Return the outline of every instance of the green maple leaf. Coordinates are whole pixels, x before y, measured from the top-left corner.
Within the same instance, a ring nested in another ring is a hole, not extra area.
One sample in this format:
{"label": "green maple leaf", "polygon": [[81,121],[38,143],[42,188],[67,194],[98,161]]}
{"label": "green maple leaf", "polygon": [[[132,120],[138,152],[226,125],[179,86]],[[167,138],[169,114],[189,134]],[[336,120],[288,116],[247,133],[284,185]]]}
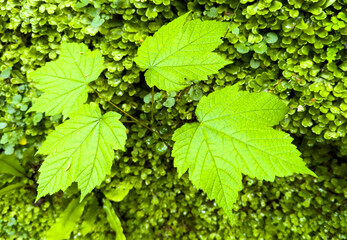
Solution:
{"label": "green maple leaf", "polygon": [[304,173],[316,176],[313,172],[308,169],[300,157],[300,153],[292,143],[292,138],[287,134],[272,128],[284,117],[288,109],[276,96],[265,93],[258,93],[238,92],[237,86],[225,88],[202,98],[197,107],[196,114],[200,123],[189,123],[176,130],[173,137],[175,143],[173,149],[174,162],[180,176],[189,169],[189,177],[195,186],[203,189],[211,199],[215,199],[231,219],[232,204],[236,201],[239,192],[242,188],[242,173],[260,179],[271,181],[277,176],[283,177],[295,173]]}
{"label": "green maple leaf", "polygon": [[33,79],[37,84],[37,88],[45,93],[40,96],[29,110],[29,112],[32,111],[44,112],[48,115],[54,115],[63,113],[64,117],[65,118],[78,109],[86,102],[88,96],[88,92],[91,88],[87,84],[95,80],[96,80],[104,68],[103,63],[103,57],[99,51],[90,51],[86,45],[74,43],[62,43],[59,59],[53,62],[47,63],[44,67],[40,68],[35,71],[30,73],[29,77]]}
{"label": "green maple leaf", "polygon": [[217,73],[219,69],[230,63],[230,61],[224,59],[216,53],[212,52],[223,42],[221,38],[226,32],[228,27],[228,23],[213,21],[202,21],[198,19],[185,23],[189,13],[187,13],[159,29],[153,36],[146,39],[138,50],[138,56],[134,59],[138,66],[147,69],[145,76],[147,84],[151,87],[155,85],[160,89],[168,91],[178,91],[190,85],[189,80],[207,80],[207,76],[211,74]]}
{"label": "green maple leaf", "polygon": [[114,153],[113,149],[119,149],[124,151],[126,136],[126,129],[119,120],[121,116],[117,113],[113,112],[108,112],[102,116],[99,108],[96,104],[92,103],[83,105],[82,107],[71,115],[69,120],[58,126],[55,131],[50,134],[37,153],[49,155],[43,163],[40,169],[38,192],[37,200],[48,193],[52,194],[60,190],[64,190],[76,181],[81,191],[81,199],[95,187],[100,184],[107,174],[110,174],[111,167],[114,157]]}

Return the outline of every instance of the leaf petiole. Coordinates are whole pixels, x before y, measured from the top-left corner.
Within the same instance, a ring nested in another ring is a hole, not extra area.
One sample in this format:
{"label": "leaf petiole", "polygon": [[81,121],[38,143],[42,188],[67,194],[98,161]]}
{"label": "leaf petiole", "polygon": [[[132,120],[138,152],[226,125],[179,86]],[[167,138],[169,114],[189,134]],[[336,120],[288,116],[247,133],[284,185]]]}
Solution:
{"label": "leaf petiole", "polygon": [[152,87],[152,96],[151,111],[151,124],[154,123],[154,87]]}
{"label": "leaf petiole", "polygon": [[93,91],[99,95],[99,97],[103,98],[105,100],[114,107],[121,112],[135,121],[155,134],[161,139],[168,148],[172,149],[171,147],[156,130],[154,130],[145,124],[141,121],[131,115],[125,111],[109,100],[107,99],[99,92],[94,88],[92,86],[88,85]]}

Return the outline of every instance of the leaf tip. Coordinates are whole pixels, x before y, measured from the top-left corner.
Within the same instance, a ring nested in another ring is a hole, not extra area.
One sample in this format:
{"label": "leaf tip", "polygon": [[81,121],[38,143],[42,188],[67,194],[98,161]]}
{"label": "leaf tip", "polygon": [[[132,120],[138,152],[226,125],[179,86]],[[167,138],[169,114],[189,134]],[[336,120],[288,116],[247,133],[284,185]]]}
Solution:
{"label": "leaf tip", "polygon": [[318,177],[314,172],[307,168],[306,174],[308,174],[316,178],[318,178]]}
{"label": "leaf tip", "polygon": [[25,114],[30,113],[35,111],[34,106],[33,104],[26,112],[27,113]]}
{"label": "leaf tip", "polygon": [[37,204],[40,199],[45,195],[43,194],[38,192],[38,193],[35,199],[34,203]]}
{"label": "leaf tip", "polygon": [[81,193],[79,202],[81,203],[84,199],[92,190],[93,189],[84,188],[86,189],[82,188],[80,189],[81,191]]}

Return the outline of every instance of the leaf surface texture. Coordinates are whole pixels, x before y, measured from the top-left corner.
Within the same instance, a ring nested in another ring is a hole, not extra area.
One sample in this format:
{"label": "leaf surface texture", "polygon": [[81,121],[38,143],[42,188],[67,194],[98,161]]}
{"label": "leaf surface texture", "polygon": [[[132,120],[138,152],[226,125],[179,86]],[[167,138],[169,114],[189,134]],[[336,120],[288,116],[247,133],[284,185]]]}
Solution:
{"label": "leaf surface texture", "polygon": [[138,50],[138,56],[134,59],[138,66],[148,69],[145,74],[146,83],[151,87],[155,85],[160,89],[168,91],[178,91],[190,85],[189,80],[207,80],[208,75],[217,73],[219,69],[230,63],[230,62],[212,51],[214,50],[223,42],[221,38],[227,32],[228,23],[224,22],[210,21],[202,21],[198,19],[186,22],[189,13],[187,13],[162,27],[153,36],[146,39]]}
{"label": "leaf surface texture", "polygon": [[81,193],[81,199],[103,181],[106,175],[110,173],[112,162],[114,158],[114,149],[125,150],[126,129],[119,120],[121,116],[117,113],[113,112],[108,112],[102,116],[99,108],[96,104],[92,103],[83,105],[82,107],[71,115],[70,119],[57,127],[55,131],[50,134],[37,153],[49,155],[43,163],[40,169],[38,192],[37,199],[49,193],[51,194],[60,190],[64,190],[72,184],[72,182],[77,182]]}
{"label": "leaf surface texture", "polygon": [[89,83],[97,79],[100,74],[103,70],[103,57],[99,51],[90,51],[86,45],[75,43],[62,43],[59,59],[55,61],[47,63],[44,67],[40,68],[35,71],[30,73],[29,76],[31,78],[37,83],[36,87],[44,93],[37,99],[29,111],[33,111],[44,112],[48,115],[54,115],[62,113],[65,118],[78,109],[86,102],[88,95]]}
{"label": "leaf surface texture", "polygon": [[300,156],[300,152],[291,143],[293,139],[286,133],[273,129],[272,126],[277,125],[284,117],[289,108],[275,96],[267,93],[257,93],[239,92],[236,85],[213,92],[207,97],[203,97],[197,107],[196,114],[200,123],[189,123],[176,130],[173,137],[175,143],[173,149],[174,163],[177,168],[179,177],[189,169],[189,177],[195,186],[202,189],[210,198],[215,200],[225,211],[231,219],[232,204],[236,201],[239,192],[242,188],[242,173],[254,178],[273,181],[276,176],[282,177],[297,173],[315,174],[307,168]]}

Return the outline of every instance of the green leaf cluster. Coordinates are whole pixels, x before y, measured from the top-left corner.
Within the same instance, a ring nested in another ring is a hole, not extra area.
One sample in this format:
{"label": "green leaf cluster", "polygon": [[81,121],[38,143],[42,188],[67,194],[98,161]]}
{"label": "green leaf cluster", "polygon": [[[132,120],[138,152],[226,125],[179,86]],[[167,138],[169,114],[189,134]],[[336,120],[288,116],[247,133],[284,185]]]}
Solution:
{"label": "green leaf cluster", "polygon": [[96,51],[91,52],[84,44],[68,43],[63,43],[59,60],[48,63],[43,67],[33,72],[28,75],[35,80],[39,89],[45,91],[28,111],[42,111],[49,115],[57,114],[62,112],[65,118],[70,118],[58,127],[47,138],[38,153],[48,155],[41,167],[40,172],[37,200],[48,193],[52,194],[60,190],[66,190],[73,182],[77,182],[81,191],[81,199],[103,181],[106,175],[110,173],[115,150],[125,150],[126,130],[123,124],[119,121],[120,115],[114,112],[108,112],[103,115],[97,104],[83,104],[87,99],[89,87],[88,83],[95,80],[100,74],[103,69],[103,60],[100,53]]}
{"label": "green leaf cluster", "polygon": [[[38,4],[31,1],[14,2],[5,0],[1,15],[5,27],[0,28],[2,49],[1,60],[13,67],[10,78],[0,81],[0,100],[1,122],[7,124],[0,132],[2,154],[15,154],[23,167],[37,178],[37,165],[43,160],[41,155],[26,157],[21,154],[29,149],[36,151],[43,139],[61,122],[60,115],[50,117],[38,112],[25,113],[31,102],[40,95],[30,81],[20,77],[48,61],[57,59],[62,41],[80,41],[101,51],[106,62],[106,69],[100,78],[91,84],[109,98],[145,121],[151,121],[151,105],[140,101],[150,91],[142,84],[142,75],[133,61],[137,48],[147,36],[151,36],[165,23],[188,10],[192,11],[192,18],[210,19],[207,14],[212,7],[217,8],[217,21],[228,21],[232,18],[240,31],[235,35],[227,34],[223,44],[218,48],[218,53],[234,62],[206,80],[194,84],[204,95],[233,83],[237,83],[250,92],[272,92],[288,104],[289,112],[279,127],[294,136],[304,159],[320,177],[318,181],[312,178],[299,175],[276,179],[273,184],[244,177],[245,186],[234,208],[238,223],[234,227],[229,226],[213,201],[208,201],[204,194],[192,187],[187,179],[188,173],[178,180],[167,150],[166,155],[158,155],[154,149],[159,140],[143,127],[129,124],[129,130],[126,154],[116,152],[112,173],[99,188],[115,187],[119,180],[132,177],[136,186],[125,201],[117,205],[117,211],[124,222],[127,237],[149,239],[155,236],[163,236],[194,239],[205,238],[226,239],[231,235],[238,239],[270,238],[287,239],[312,238],[312,235],[327,239],[346,239],[343,203],[346,186],[343,161],[346,151],[345,84],[345,49],[338,50],[332,61],[328,65],[326,50],[345,41],[346,28],[342,26],[345,4],[341,1],[285,1],[277,11],[279,1],[242,1],[237,9],[238,2],[190,0],[184,3],[175,1],[152,1],[131,3],[127,1],[93,1],[81,10],[74,8],[75,2],[42,1]],[[32,205],[34,193],[32,183],[7,194],[1,200],[2,239],[14,239],[31,237],[37,239],[44,238],[44,232],[53,224],[55,215],[61,211],[61,193],[51,197],[38,207]],[[170,95],[160,90],[161,97],[153,102],[154,118],[163,134],[170,134],[185,121],[193,122],[195,108],[198,102],[189,95],[190,88],[174,95],[175,103],[170,109],[162,105]],[[239,41],[246,42],[250,34],[258,34],[265,38],[267,32],[275,32],[279,38],[275,44],[267,44],[267,52],[260,54],[250,51],[246,54],[239,54],[234,46]],[[105,216],[99,214],[97,227],[85,239],[112,238]],[[96,7],[100,7],[102,17],[106,22],[92,32],[90,26]],[[105,110],[111,110],[107,102],[93,94],[92,98]],[[246,8],[252,5],[257,6],[256,14],[250,16]],[[9,184],[10,175],[5,174],[0,177],[2,182]],[[24,179],[15,177],[13,184]],[[68,190],[62,198],[71,196]],[[310,68],[301,68],[307,64],[312,64]],[[256,65],[251,64],[251,59],[257,61]]]}
{"label": "green leaf cluster", "polygon": [[[239,93],[236,87],[228,87],[201,98],[196,113],[200,123],[186,124],[175,132],[173,138],[175,142],[172,155],[180,176],[189,169],[189,177],[196,186],[202,189],[224,209],[230,218],[232,206],[242,188],[241,173],[261,179],[273,181],[276,176],[286,176],[293,173],[302,173],[315,174],[306,168],[295,146],[291,144],[292,139],[286,134],[272,129],[284,116],[287,111],[287,107],[275,97],[268,94]],[[87,98],[90,82],[96,80],[103,69],[102,64],[103,60],[99,52],[88,50],[85,45],[63,43],[59,60],[52,62],[30,74],[38,84],[39,89],[46,92],[35,103],[29,111],[44,111],[48,115],[63,113],[64,117],[69,119],[59,126],[47,138],[38,153],[48,155],[40,169],[39,183],[37,200],[49,193],[54,193],[60,190],[65,191],[73,182],[77,182],[83,198],[104,180],[106,175],[110,173],[115,150],[119,149],[124,151],[126,137],[125,128],[119,121],[120,115],[111,111],[102,115],[99,107],[94,103],[84,104]],[[141,68],[148,68],[145,74],[148,85],[169,91],[180,90],[191,84],[188,80],[207,80],[208,75],[215,73],[230,62],[225,60],[216,53],[211,52],[222,43],[221,39],[227,28],[227,24],[214,21],[205,21],[195,20],[187,22],[188,12],[162,28],[152,37],[146,39],[138,51],[138,57],[134,59]],[[189,93],[193,100],[199,100],[203,94],[193,87]],[[164,143],[157,143],[158,155],[164,154],[167,149]],[[268,36],[268,43],[277,42],[273,34]],[[111,197],[110,192],[106,196]]]}
{"label": "green leaf cluster", "polygon": [[[292,138],[287,134],[272,129],[271,127],[278,124],[288,110],[286,106],[275,97],[268,94],[239,93],[236,86],[217,91],[201,99],[197,107],[196,113],[199,123],[186,124],[176,130],[173,136],[175,143],[172,154],[180,177],[189,169],[189,177],[195,186],[204,190],[210,198],[215,200],[226,212],[231,219],[232,204],[236,201],[239,192],[242,188],[242,173],[256,178],[274,181],[275,176],[285,176],[295,173],[305,173],[317,176],[306,167],[295,146],[291,144]],[[199,55],[203,48],[212,51],[216,46],[214,41],[220,37],[223,32],[209,36],[210,43],[206,42],[199,42],[200,36],[207,36],[203,30],[203,26],[215,29],[219,28],[219,22],[205,22],[189,25],[192,21],[184,25],[187,15],[183,15],[162,28],[151,38],[147,38],[139,49],[139,56],[134,60],[142,67],[148,68],[145,74],[146,80],[149,86],[155,85],[167,91],[183,89],[187,85],[183,83],[184,78],[193,78],[192,72],[200,69],[186,64],[185,59],[193,58],[198,68],[206,63],[198,61],[204,56],[209,60],[209,54]],[[178,39],[171,35],[177,27],[184,29],[179,35]],[[268,43],[276,43],[275,34],[268,35]],[[185,32],[191,32],[188,39],[193,41],[186,41]],[[254,48],[259,54],[260,45]],[[225,65],[219,65],[218,70]]]}

